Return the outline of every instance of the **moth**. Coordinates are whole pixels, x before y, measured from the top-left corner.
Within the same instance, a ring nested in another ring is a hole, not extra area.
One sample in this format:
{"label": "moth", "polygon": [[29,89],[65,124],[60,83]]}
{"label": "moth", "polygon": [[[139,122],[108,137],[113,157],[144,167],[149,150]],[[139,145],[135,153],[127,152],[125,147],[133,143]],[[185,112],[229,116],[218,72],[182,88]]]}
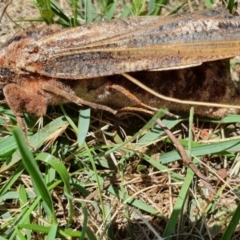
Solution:
{"label": "moth", "polygon": [[[240,54],[240,17],[231,15],[225,9],[213,9],[187,14],[178,14],[166,17],[150,16],[121,19],[91,24],[68,29],[62,29],[55,25],[44,28],[25,31],[15,36],[3,44],[0,50],[0,85],[7,103],[16,115],[19,125],[24,126],[23,113],[25,112],[39,116],[45,115],[47,106],[73,101],[77,103],[103,109],[115,113],[112,108],[135,107],[142,103],[154,109],[162,107],[163,101],[150,93],[128,81],[122,74],[127,72],[155,91],[173,97],[198,101],[231,103],[233,106],[239,96],[239,89],[231,82],[229,74],[225,65],[228,59]],[[180,104],[175,104],[176,108],[182,109]],[[167,103],[168,107],[173,106]],[[203,114],[208,110],[204,109]]]}

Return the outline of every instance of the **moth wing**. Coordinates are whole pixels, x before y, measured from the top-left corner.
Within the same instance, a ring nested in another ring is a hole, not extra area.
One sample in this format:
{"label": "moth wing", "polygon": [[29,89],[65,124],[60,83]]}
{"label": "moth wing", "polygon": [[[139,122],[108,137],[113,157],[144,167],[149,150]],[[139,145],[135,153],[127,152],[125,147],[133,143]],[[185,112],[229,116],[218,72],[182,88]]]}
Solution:
{"label": "moth wing", "polygon": [[[178,69],[187,66],[193,66],[202,64],[204,62],[230,58],[240,54],[240,34],[236,24],[239,24],[239,17],[234,17],[222,10],[210,10],[197,13],[193,13],[182,15],[175,15],[164,18],[162,17],[141,17],[125,19],[118,19],[112,21],[78,27],[55,34],[39,42],[40,52],[44,60],[37,63],[37,67],[33,68],[39,73],[47,76],[65,79],[83,79],[143,70],[157,70]],[[225,21],[229,26],[220,25],[219,18]]]}
{"label": "moth wing", "polygon": [[236,40],[237,41],[225,42],[214,42],[214,46],[212,42],[186,44],[168,45],[148,46],[137,48],[113,49],[96,49],[93,51],[82,51],[68,55],[61,56],[48,59],[46,65],[42,65],[41,74],[48,76],[66,79],[84,79],[110,75],[119,74],[126,72],[130,72],[146,70],[160,70],[178,69],[200,65],[204,62],[226,59],[236,56],[236,54],[240,54],[240,41]]}

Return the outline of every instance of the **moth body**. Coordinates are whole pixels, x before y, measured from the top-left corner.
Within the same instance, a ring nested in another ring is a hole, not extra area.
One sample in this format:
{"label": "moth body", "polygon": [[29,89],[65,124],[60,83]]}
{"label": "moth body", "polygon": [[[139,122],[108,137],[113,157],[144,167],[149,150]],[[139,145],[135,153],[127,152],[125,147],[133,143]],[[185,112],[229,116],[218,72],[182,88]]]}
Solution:
{"label": "moth body", "polygon": [[[17,116],[21,116],[25,112],[41,116],[45,114],[48,105],[54,105],[67,102],[64,96],[43,89],[44,84],[48,83],[70,94],[75,95],[87,100],[117,108],[135,105],[126,96],[107,87],[109,83],[121,85],[148,105],[158,108],[166,106],[173,109],[186,110],[185,106],[165,102],[153,96],[136,86],[131,84],[119,74],[126,72],[131,72],[147,85],[156,91],[172,97],[183,98],[198,101],[232,103],[239,98],[239,89],[233,86],[225,65],[229,58],[240,55],[240,17],[231,15],[224,10],[207,10],[183,15],[179,14],[167,17],[141,17],[116,20],[61,30],[58,26],[54,26],[24,32],[15,36],[6,42],[0,49],[0,81],[6,101]],[[197,107],[198,112],[203,115],[207,113],[206,108]],[[177,69],[172,72],[164,71],[169,69]],[[190,70],[185,69],[187,66]]]}

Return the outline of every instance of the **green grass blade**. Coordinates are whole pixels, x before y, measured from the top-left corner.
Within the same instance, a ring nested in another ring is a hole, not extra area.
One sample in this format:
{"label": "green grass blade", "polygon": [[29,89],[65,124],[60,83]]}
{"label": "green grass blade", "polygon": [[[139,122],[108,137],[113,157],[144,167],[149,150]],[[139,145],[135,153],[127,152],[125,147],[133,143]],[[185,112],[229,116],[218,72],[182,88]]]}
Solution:
{"label": "green grass blade", "polygon": [[59,175],[64,184],[64,191],[65,195],[69,198],[73,198],[71,194],[70,184],[69,183],[70,177],[68,172],[66,168],[63,163],[59,159],[55,157],[50,154],[46,153],[41,153],[36,156],[36,160],[40,160],[48,164],[53,168],[54,168]]}
{"label": "green grass blade", "polygon": [[[21,208],[21,210],[22,214],[20,215],[24,215],[24,214],[26,210],[27,207],[28,209],[28,196],[26,190],[23,185],[20,185],[18,190],[19,194],[19,200]],[[27,239],[31,239],[31,232],[28,230],[26,230],[25,233],[27,237]],[[27,216],[24,223],[26,224],[30,224],[30,215],[28,218]]]}
{"label": "green grass blade", "polygon": [[88,108],[86,109],[80,110],[79,113],[78,130],[78,146],[81,147],[81,145],[85,142],[86,136],[87,136],[90,124],[91,110],[92,109]]}
{"label": "green grass blade", "polygon": [[77,26],[78,24],[78,20],[77,22],[78,16],[78,0],[73,0],[72,2],[73,16],[73,21],[71,22],[73,22],[72,26]]}
{"label": "green grass blade", "polygon": [[[149,142],[153,142],[163,135],[165,133],[160,126],[157,125],[152,128],[151,128],[149,132],[139,139],[139,144],[142,146],[149,144]],[[165,119],[163,120],[162,120],[165,125],[169,129],[171,129],[185,119]],[[155,124],[155,119],[153,123]]]}
{"label": "green grass blade", "polygon": [[150,214],[152,214],[156,216],[163,217],[158,211],[159,210],[154,209],[152,206],[148,205],[141,201],[134,198],[134,196],[127,195],[127,194],[122,192],[118,189],[112,186],[109,186],[107,190],[112,194],[123,200],[126,203],[132,206],[142,210]]}
{"label": "green grass blade", "polygon": [[92,23],[93,19],[92,12],[92,5],[91,1],[85,0],[85,13],[86,11],[85,20],[86,24],[88,24]]}
{"label": "green grass blade", "polygon": [[155,160],[154,160],[150,157],[148,155],[144,154],[143,157],[144,160],[148,162],[157,169],[165,173],[166,173],[170,174],[173,180],[174,181],[179,182],[181,182],[185,179],[178,174],[168,169],[169,168],[165,166]]}
{"label": "green grass blade", "polygon": [[[209,144],[196,147],[192,147],[192,156],[196,156],[195,157],[204,155],[209,154],[217,153],[221,154],[225,153],[234,152],[240,151],[240,138],[238,139],[228,140],[212,144]],[[171,162],[173,161],[180,160],[181,158],[180,154],[176,151],[172,151],[165,154],[161,155],[160,161],[162,164],[166,164]]]}
{"label": "green grass blade", "polygon": [[238,204],[238,206],[234,213],[234,214],[229,224],[228,225],[228,226],[221,239],[222,240],[230,240],[232,239],[232,235],[233,235],[236,229],[236,228],[240,221],[240,204]]}
{"label": "green grass blade", "polygon": [[26,145],[25,140],[21,132],[18,128],[14,128],[12,132],[14,136],[20,153],[22,158],[23,163],[26,169],[30,175],[38,193],[39,193],[45,203],[47,207],[47,209],[51,215],[53,221],[56,222],[56,218],[51,197],[49,192],[45,184],[41,174],[36,163],[35,159],[34,159],[32,154],[29,150],[28,146]]}
{"label": "green grass blade", "polygon": [[59,8],[57,4],[55,2],[51,2],[51,8],[55,15],[59,17],[59,20],[57,21],[55,21],[63,26],[64,26],[68,27],[71,26],[71,21],[69,17],[65,14],[63,10]]}
{"label": "green grass blade", "polygon": [[39,10],[42,17],[46,22],[48,24],[50,24],[54,22],[53,17],[54,19],[54,13],[51,8],[51,1],[49,0],[37,0],[37,5]]}
{"label": "green grass blade", "polygon": [[[167,238],[171,236],[174,231],[175,227],[176,229],[176,224],[179,218],[179,216],[182,212],[182,210],[184,206],[185,200],[186,200],[190,185],[192,181],[194,176],[194,172],[188,167],[186,177],[183,183],[180,191],[175,204],[171,215],[164,232],[163,237],[165,237]],[[192,126],[193,122],[193,107],[190,112],[189,123],[190,126]],[[191,142],[192,140],[191,131],[189,131],[189,138],[190,140],[188,148],[190,152],[191,150]],[[194,160],[193,162],[195,165],[198,161]]]}
{"label": "green grass blade", "polygon": [[19,223],[18,228],[23,229],[27,229],[37,232],[42,233],[46,233],[48,234],[50,232],[51,228],[51,226],[44,226],[33,224],[20,224]]}
{"label": "green grass blade", "polygon": [[111,20],[113,17],[116,10],[117,5],[117,1],[115,0],[112,4],[106,16],[106,20]]}
{"label": "green grass blade", "polygon": [[1,186],[0,191],[0,197],[2,197],[14,184],[19,178],[24,170],[24,169],[23,165],[20,165],[13,173],[13,174],[3,186]]}
{"label": "green grass blade", "polygon": [[2,138],[0,141],[0,147],[1,145],[0,152],[0,158],[5,158],[11,156],[14,151],[16,150],[17,146],[15,142],[13,137],[10,137],[6,138]]}
{"label": "green grass blade", "polygon": [[[41,147],[46,140],[49,136],[49,135],[53,134],[59,130],[61,128],[66,128],[68,123],[68,122],[64,117],[60,117],[56,119],[55,119],[38,132],[29,138],[29,143],[30,141],[31,145],[37,148]],[[10,168],[15,164],[20,161],[21,158],[18,151],[16,151],[12,156],[10,160],[7,161],[1,166],[0,171],[1,172],[7,171]]]}
{"label": "green grass blade", "polygon": [[64,192],[68,199],[68,217],[69,217],[68,221],[69,223],[72,222],[72,219],[74,215],[74,210],[72,201],[73,197],[71,193],[70,181],[70,177],[68,172],[66,168],[63,163],[58,159],[51,155],[46,153],[41,153],[36,156],[36,160],[40,160],[50,165],[59,175],[64,184]]}
{"label": "green grass blade", "polygon": [[27,240],[22,233],[17,227],[15,227],[16,235],[17,239],[23,240]]}
{"label": "green grass blade", "polygon": [[81,234],[80,240],[84,240],[85,238],[86,233],[87,229],[88,215],[88,213],[85,203],[82,203],[83,210],[83,214],[84,218],[82,228],[82,236]]}
{"label": "green grass blade", "polygon": [[51,225],[50,231],[49,231],[47,236],[47,240],[51,240],[56,239],[57,235],[58,228],[58,224],[56,223],[55,223]]}

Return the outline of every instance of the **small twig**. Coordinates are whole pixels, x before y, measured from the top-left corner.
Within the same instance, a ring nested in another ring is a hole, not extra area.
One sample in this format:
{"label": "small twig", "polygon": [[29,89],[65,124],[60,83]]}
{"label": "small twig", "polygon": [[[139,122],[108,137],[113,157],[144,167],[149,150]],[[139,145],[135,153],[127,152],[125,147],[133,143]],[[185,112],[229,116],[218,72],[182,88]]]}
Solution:
{"label": "small twig", "polygon": [[4,14],[5,14],[8,7],[12,2],[12,0],[9,0],[5,5],[0,16],[0,22],[1,22]]}
{"label": "small twig", "polygon": [[10,20],[12,22],[17,26],[22,29],[24,30],[24,28],[14,21],[11,17],[7,12],[8,11],[6,11],[8,7],[12,2],[12,0],[9,0],[5,5],[0,16],[0,22],[1,22],[4,15],[5,13]]}
{"label": "small twig", "polygon": [[215,194],[215,191],[209,183],[206,178],[192,162],[188,156],[184,148],[183,147],[172,133],[164,124],[160,119],[157,119],[156,121],[157,123],[164,131],[175,145],[182,158],[183,162],[189,166],[196,175],[200,178],[207,189],[213,194]]}

